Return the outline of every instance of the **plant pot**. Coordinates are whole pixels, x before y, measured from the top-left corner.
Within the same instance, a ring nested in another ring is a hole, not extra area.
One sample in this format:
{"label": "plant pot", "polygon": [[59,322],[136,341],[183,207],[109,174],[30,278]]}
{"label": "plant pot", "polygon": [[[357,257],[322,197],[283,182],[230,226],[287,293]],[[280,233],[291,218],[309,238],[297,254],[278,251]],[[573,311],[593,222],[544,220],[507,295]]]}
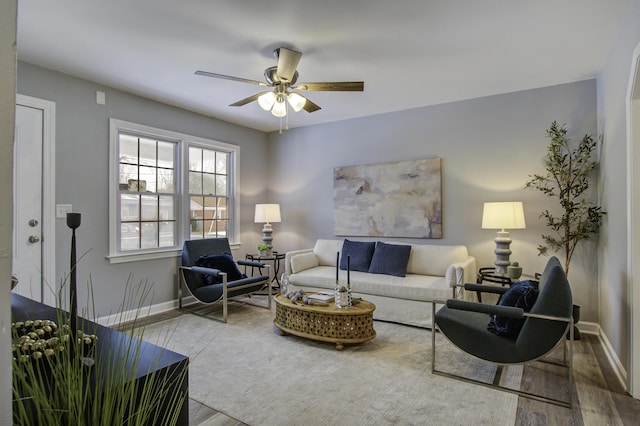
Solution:
{"label": "plant pot", "polygon": [[507,267],[507,274],[511,279],[516,280],[520,278],[522,274],[523,268],[518,265],[517,262],[513,263]]}
{"label": "plant pot", "polygon": [[581,335],[579,330],[576,325],[579,322],[580,318],[580,309],[581,309],[580,305],[575,305],[574,303],[572,311],[572,315],[574,320],[574,340],[581,340]]}

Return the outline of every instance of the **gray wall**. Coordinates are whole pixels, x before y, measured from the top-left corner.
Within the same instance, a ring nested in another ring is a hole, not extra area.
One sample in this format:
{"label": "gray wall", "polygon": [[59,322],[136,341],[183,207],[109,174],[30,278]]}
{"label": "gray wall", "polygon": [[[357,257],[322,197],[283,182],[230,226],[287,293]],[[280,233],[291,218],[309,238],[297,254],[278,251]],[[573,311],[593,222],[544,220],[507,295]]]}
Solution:
{"label": "gray wall", "polygon": [[[520,261],[526,274],[541,271],[547,259],[537,256],[537,247],[546,228],[538,217],[541,211],[554,208],[547,197],[536,191],[522,188],[530,175],[544,171],[543,159],[548,143],[545,132],[553,120],[567,124],[572,137],[596,133],[596,80],[589,80],[574,83],[483,98],[286,131],[281,135],[275,132],[270,134],[270,201],[281,203],[283,222],[274,226],[274,244],[280,251],[312,246],[315,238],[333,238],[332,193],[333,168],[337,166],[388,162],[437,156],[442,158],[443,236],[442,240],[422,240],[423,243],[446,244],[465,244],[480,266],[492,266],[495,231],[481,229],[482,204],[488,201],[523,201],[527,228],[511,231],[513,253],[510,259]],[[595,244],[584,243],[574,256],[569,276],[574,293],[575,302],[582,305],[582,320],[597,321],[597,272]]]}
{"label": "gray wall", "polygon": [[602,201],[609,213],[607,223],[601,235],[600,266],[600,325],[625,368],[629,369],[631,356],[630,337],[630,316],[631,302],[628,298],[627,275],[627,131],[627,92],[634,50],[640,43],[640,1],[636,0],[631,5],[616,41],[611,50],[598,79],[598,122],[605,141],[602,154],[600,190]]}
{"label": "gray wall", "polygon": [[[108,248],[108,118],[112,117],[241,145],[241,240],[245,245],[237,257],[253,251],[260,238],[260,226],[252,222],[254,203],[267,200],[282,203],[283,222],[274,226],[274,246],[281,251],[311,246],[317,237],[333,237],[332,208],[332,171],[335,166],[386,162],[437,156],[443,158],[443,239],[429,241],[438,244],[465,244],[481,266],[492,265],[495,231],[480,229],[482,202],[489,201],[520,200],[524,202],[528,229],[511,231],[513,259],[520,261],[527,273],[539,272],[547,259],[537,256],[536,248],[545,229],[537,215],[550,204],[542,194],[522,188],[529,174],[543,171],[542,161],[548,142],[544,131],[554,119],[567,124],[575,136],[596,132],[596,84],[593,80],[465,101],[288,131],[268,135],[164,105],[21,62],[18,71],[18,93],[56,101],[56,202],[73,204],[74,210],[83,214],[83,224],[78,233],[78,246],[81,253],[88,251],[79,267],[79,283],[88,282],[90,272],[99,316],[116,312],[122,299],[124,286],[131,273],[135,282],[146,278],[155,285],[155,304],[175,298],[175,263],[162,260],[112,265],[105,258]],[[577,302],[583,306],[583,321],[597,321],[596,263],[583,261],[593,255],[594,249],[587,243],[574,260],[570,276]],[[56,273],[59,281],[68,271],[69,232],[62,220],[57,220]],[[107,106],[95,104],[95,90],[106,91]]]}
{"label": "gray wall", "polygon": [[16,31],[17,21],[16,17],[17,5],[17,0],[10,0],[0,2],[0,197],[3,201],[0,205],[0,284],[0,341],[0,397],[0,424],[5,425],[11,424],[12,404],[11,379],[11,352],[10,348],[11,336],[10,332],[11,328],[10,291],[6,284],[10,281],[12,256],[12,226],[13,206],[12,201],[13,183],[13,152],[15,105],[16,67]]}
{"label": "gray wall", "polygon": [[[77,233],[78,255],[86,253],[78,265],[79,304],[86,299],[86,284],[91,278],[96,306],[96,316],[102,316],[118,312],[129,275],[133,274],[132,284],[147,280],[154,285],[153,304],[175,300],[178,258],[134,262],[111,265],[106,258],[108,251],[108,181],[109,117],[220,141],[240,146],[241,242],[247,242],[254,249],[260,229],[253,223],[253,205],[264,201],[265,189],[267,136],[263,133],[172,107],[22,62],[18,66],[18,93],[56,102],[56,203],[73,204],[73,211],[82,213],[82,224]],[[63,219],[56,219],[56,270],[57,284],[69,272],[70,233]],[[96,89],[106,92],[106,106],[96,105]]]}

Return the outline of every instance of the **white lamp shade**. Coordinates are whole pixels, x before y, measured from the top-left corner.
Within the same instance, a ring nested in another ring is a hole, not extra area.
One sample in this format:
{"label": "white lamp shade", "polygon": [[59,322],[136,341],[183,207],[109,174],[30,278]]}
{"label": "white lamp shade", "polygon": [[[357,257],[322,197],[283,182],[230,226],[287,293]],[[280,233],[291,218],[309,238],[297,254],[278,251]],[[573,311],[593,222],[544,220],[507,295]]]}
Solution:
{"label": "white lamp shade", "polygon": [[277,223],[281,222],[281,217],[279,204],[256,204],[255,210],[254,223]]}
{"label": "white lamp shade", "polygon": [[525,229],[525,221],[522,202],[486,202],[483,207],[482,228],[485,229]]}
{"label": "white lamp shade", "polygon": [[303,108],[306,103],[306,98],[296,93],[291,92],[288,96],[288,101],[291,106],[295,112],[298,112]]}
{"label": "white lamp shade", "polygon": [[276,101],[271,111],[272,115],[276,116],[277,117],[282,117],[286,116],[287,113],[286,106],[284,98],[280,96]]}
{"label": "white lamp shade", "polygon": [[266,111],[270,111],[276,100],[276,95],[272,92],[268,92],[258,97],[258,103],[262,109]]}

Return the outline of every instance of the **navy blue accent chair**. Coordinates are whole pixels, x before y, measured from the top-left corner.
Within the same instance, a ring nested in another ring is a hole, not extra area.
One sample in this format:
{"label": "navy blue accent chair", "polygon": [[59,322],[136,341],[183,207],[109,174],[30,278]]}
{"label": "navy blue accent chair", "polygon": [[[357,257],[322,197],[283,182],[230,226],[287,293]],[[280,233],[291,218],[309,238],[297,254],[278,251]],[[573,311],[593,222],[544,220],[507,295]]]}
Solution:
{"label": "navy blue accent chair", "polygon": [[[436,301],[432,305],[434,324],[432,331],[432,373],[507,391],[525,397],[566,407],[571,407],[573,379],[573,340],[572,293],[564,270],[557,257],[552,257],[548,262],[538,284],[538,297],[529,312],[517,307],[479,303],[455,299],[438,302],[445,305],[436,312]],[[534,362],[544,358],[562,344],[564,351],[564,358],[561,364],[567,370],[568,382],[568,400],[560,399],[499,386],[499,376],[504,366]],[[488,383],[436,369],[436,353],[435,336],[437,328],[453,345],[476,358],[498,365],[493,383]],[[495,334],[486,328],[493,315],[524,320],[522,328],[517,336],[508,337]],[[483,287],[490,293],[504,293],[510,288],[472,284],[464,284],[467,291],[483,291]]]}
{"label": "navy blue accent chair", "polygon": [[269,265],[262,262],[239,260],[235,261],[237,265],[261,268],[266,268],[266,275],[258,275],[249,277],[241,276],[235,280],[229,281],[228,277],[230,273],[237,276],[234,272],[197,265],[199,259],[208,256],[226,254],[231,254],[231,249],[227,238],[208,238],[210,239],[189,240],[184,242],[182,250],[182,264],[179,268],[178,291],[179,310],[183,308],[183,285],[188,291],[200,303],[207,304],[222,303],[223,309],[222,322],[227,322],[228,300],[234,297],[248,295],[267,288],[268,294],[268,309],[271,309],[271,287],[269,283]]}

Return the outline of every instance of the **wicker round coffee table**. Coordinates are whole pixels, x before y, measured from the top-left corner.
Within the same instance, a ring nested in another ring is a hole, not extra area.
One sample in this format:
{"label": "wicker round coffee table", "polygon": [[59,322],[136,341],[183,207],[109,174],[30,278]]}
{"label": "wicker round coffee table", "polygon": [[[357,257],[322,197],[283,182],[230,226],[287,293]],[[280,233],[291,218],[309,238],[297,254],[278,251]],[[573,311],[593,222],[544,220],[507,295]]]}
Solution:
{"label": "wicker round coffee table", "polygon": [[337,309],[332,301],[328,306],[309,305],[301,303],[293,303],[283,295],[277,295],[274,299],[276,303],[276,314],[273,323],[280,331],[281,335],[290,334],[314,340],[336,343],[336,350],[342,350],[345,343],[360,343],[372,339],[377,335],[373,327],[373,313],[375,309],[375,304],[362,300],[350,308]]}

